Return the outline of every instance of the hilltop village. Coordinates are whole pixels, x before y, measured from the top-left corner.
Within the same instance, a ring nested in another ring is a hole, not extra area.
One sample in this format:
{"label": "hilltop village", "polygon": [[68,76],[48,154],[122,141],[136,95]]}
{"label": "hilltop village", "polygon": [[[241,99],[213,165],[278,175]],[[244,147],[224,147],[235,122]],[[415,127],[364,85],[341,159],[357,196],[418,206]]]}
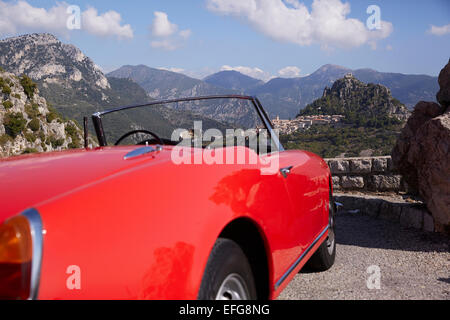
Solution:
{"label": "hilltop village", "polygon": [[278,115],[277,118],[272,120],[274,127],[279,130],[281,134],[290,134],[296,131],[301,130],[305,130],[309,129],[313,125],[329,125],[333,127],[338,127],[343,123],[341,123],[345,116],[341,115],[308,115],[306,116],[300,116],[292,120],[281,120]]}

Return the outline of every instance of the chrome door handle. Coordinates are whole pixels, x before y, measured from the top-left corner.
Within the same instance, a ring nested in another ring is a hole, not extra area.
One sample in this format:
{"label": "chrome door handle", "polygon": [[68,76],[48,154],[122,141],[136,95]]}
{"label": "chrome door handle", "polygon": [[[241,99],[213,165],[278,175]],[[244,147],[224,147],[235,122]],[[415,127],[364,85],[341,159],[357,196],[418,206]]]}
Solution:
{"label": "chrome door handle", "polygon": [[291,172],[291,171],[293,168],[293,166],[288,166],[290,167],[287,167],[280,169],[280,171],[284,178],[288,178],[287,177]]}

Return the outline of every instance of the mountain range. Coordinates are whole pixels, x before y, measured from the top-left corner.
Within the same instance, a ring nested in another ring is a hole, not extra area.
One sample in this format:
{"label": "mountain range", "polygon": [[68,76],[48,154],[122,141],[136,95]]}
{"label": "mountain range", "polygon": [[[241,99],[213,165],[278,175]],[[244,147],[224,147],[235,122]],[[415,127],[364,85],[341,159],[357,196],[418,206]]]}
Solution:
{"label": "mountain range", "polygon": [[[340,66],[328,64],[323,66],[310,75],[304,77],[294,78],[275,78],[263,84],[249,89],[246,93],[257,96],[273,118],[278,115],[282,118],[293,118],[302,109],[307,105],[322,96],[325,87],[329,87],[337,80],[349,73],[351,73],[359,80],[366,83],[371,83],[384,85],[391,90],[393,97],[405,104],[411,110],[417,102],[422,100],[429,101],[435,101],[435,94],[438,90],[438,84],[437,77],[433,77],[425,75],[406,75],[398,73],[386,73],[380,72],[370,69],[362,69],[354,70]],[[213,84],[218,84],[218,82],[213,82]]]}
{"label": "mountain range", "polygon": [[125,79],[130,79],[140,85],[147,92],[149,96],[155,99],[170,99],[178,97],[185,97],[205,95],[215,95],[235,93],[233,89],[220,87],[201,80],[195,79],[182,74],[160,69],[153,68],[143,65],[133,66],[127,65],[107,74],[108,77],[111,77]]}
{"label": "mountain range", "polygon": [[438,86],[437,77],[422,75],[408,75],[397,73],[384,73],[369,69],[362,69],[354,70],[340,66],[328,64],[323,66],[312,74],[304,77],[294,78],[275,78],[265,83],[261,81],[242,74],[236,71],[222,71],[211,75],[201,80],[191,78],[183,74],[148,67],[143,65],[135,66],[125,66],[106,75],[110,77],[115,77],[133,80],[146,90],[149,95],[156,99],[163,99],[181,96],[186,96],[216,94],[241,94],[254,95],[259,98],[271,117],[279,116],[285,119],[292,118],[307,105],[322,96],[325,87],[330,86],[337,80],[349,73],[353,74],[357,79],[364,82],[384,85],[390,89],[394,98],[398,99],[410,109],[420,100],[434,101]]}
{"label": "mountain range", "polygon": [[153,99],[166,99],[178,97],[206,95],[237,94],[255,95],[259,98],[271,117],[293,118],[307,105],[322,96],[325,87],[330,86],[338,79],[350,72],[358,79],[366,83],[382,84],[390,89],[393,96],[411,109],[419,100],[434,101],[438,86],[437,77],[422,75],[407,75],[396,73],[384,73],[369,69],[352,70],[344,67],[333,65],[324,65],[311,75],[297,78],[275,78],[265,83],[235,71],[220,71],[201,80],[192,78],[182,74],[141,65],[135,66],[124,66],[105,75],[95,63],[80,50],[71,44],[65,44],[50,34],[29,34],[22,36],[0,40],[0,67],[16,75],[27,74],[36,82],[42,96],[62,115],[81,121],[83,116],[105,109],[121,105],[144,103]]}
{"label": "mountain range", "polygon": [[237,92],[243,93],[250,92],[258,87],[264,85],[264,81],[256,79],[233,70],[228,71],[223,71],[210,75],[203,79],[203,81],[215,86],[229,89],[239,91]]}

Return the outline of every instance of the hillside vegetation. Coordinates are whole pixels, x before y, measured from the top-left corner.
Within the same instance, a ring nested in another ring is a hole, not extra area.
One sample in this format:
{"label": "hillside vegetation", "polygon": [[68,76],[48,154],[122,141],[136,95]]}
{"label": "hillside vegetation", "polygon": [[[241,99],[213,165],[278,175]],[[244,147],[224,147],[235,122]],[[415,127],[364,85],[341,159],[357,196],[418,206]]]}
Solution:
{"label": "hillside vegetation", "polygon": [[299,116],[312,115],[345,115],[344,119],[338,126],[316,125],[305,131],[298,131],[288,135],[281,135],[281,140],[287,149],[302,149],[309,150],[324,157],[371,155],[389,155],[402,127],[410,114],[406,107],[399,101],[391,96],[390,90],[381,85],[365,84],[351,75],[346,75],[345,77],[336,81],[331,88],[325,88],[322,98],[316,100],[299,113]]}
{"label": "hillside vegetation", "polygon": [[5,157],[29,153],[61,150],[68,149],[74,149],[83,147],[83,140],[82,131],[75,121],[65,119],[51,107],[47,105],[46,100],[40,96],[36,84],[26,75],[18,76],[0,70],[0,157]]}

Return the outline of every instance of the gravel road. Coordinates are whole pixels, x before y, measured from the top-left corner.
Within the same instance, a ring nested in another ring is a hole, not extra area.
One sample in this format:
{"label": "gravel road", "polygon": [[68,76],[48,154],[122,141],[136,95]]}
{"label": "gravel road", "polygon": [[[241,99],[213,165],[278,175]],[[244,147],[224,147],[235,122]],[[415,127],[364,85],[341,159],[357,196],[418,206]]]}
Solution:
{"label": "gravel road", "polygon": [[[404,228],[398,224],[366,216],[344,212],[337,214],[336,219],[337,254],[335,264],[330,270],[320,273],[309,273],[305,271],[301,271],[281,294],[279,300],[335,299],[431,299],[450,300],[450,239],[442,235]],[[376,283],[378,269],[380,282]],[[378,266],[371,269],[367,270],[370,266]],[[371,289],[368,288],[367,281]]]}

